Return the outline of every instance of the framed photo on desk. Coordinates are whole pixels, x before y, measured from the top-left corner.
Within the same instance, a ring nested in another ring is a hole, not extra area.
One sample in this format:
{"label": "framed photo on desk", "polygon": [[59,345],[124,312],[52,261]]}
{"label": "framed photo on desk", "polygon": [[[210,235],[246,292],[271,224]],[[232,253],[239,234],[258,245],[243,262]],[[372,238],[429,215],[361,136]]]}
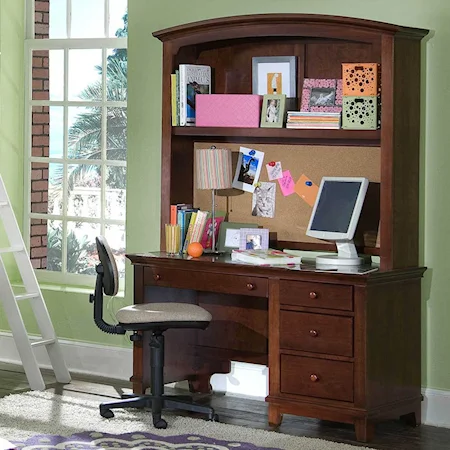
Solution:
{"label": "framed photo on desk", "polygon": [[219,229],[218,246],[218,251],[221,252],[230,253],[234,249],[239,249],[240,241],[240,232],[241,228],[256,228],[257,224],[242,223],[228,222],[222,222]]}

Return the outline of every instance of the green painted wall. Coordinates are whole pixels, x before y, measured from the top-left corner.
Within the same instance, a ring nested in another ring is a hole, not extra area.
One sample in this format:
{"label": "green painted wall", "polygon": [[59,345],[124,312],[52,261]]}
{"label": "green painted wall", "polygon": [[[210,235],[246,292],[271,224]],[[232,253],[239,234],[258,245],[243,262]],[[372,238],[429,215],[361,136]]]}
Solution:
{"label": "green painted wall", "polygon": [[245,14],[282,12],[327,14],[359,17],[432,30],[432,36],[424,47],[426,54],[423,64],[423,121],[422,129],[421,210],[423,219],[421,223],[422,263],[428,267],[423,284],[423,385],[431,388],[450,389],[450,356],[447,349],[450,339],[450,303],[448,299],[448,262],[446,256],[450,246],[445,237],[450,227],[450,213],[445,202],[446,192],[450,187],[450,152],[448,146],[450,139],[450,121],[448,77],[450,70],[450,60],[447,55],[450,44],[450,30],[448,23],[450,4],[449,0],[368,0],[322,0],[313,2],[309,0],[280,0],[276,2],[269,0],[209,0],[174,0],[162,3],[145,0],[129,0],[129,142],[127,234],[128,252],[158,249],[159,231],[159,218],[160,108],[161,94],[161,68],[162,44],[150,34],[154,31],[183,23],[217,17]]}
{"label": "green painted wall", "polygon": [[[23,69],[24,5],[19,1],[0,0],[0,132],[0,173],[6,186],[18,220],[22,224],[23,210],[23,103]],[[16,276],[15,266],[12,258],[6,257],[5,262],[8,272],[12,277]],[[0,247],[7,247],[7,240],[2,226],[0,223]]]}

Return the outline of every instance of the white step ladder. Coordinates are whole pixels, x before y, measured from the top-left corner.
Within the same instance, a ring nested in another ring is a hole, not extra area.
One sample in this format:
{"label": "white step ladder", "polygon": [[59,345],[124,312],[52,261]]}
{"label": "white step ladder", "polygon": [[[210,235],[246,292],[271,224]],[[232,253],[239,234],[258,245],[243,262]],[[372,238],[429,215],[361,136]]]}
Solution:
{"label": "white step ladder", "polygon": [[[10,246],[6,248],[0,248],[0,300],[6,315],[30,386],[32,390],[45,390],[45,385],[33,348],[40,346],[45,346],[57,381],[61,383],[69,383],[72,379],[66,366],[61,348],[57,338],[25,245],[3,181],[0,174],[0,215]],[[31,341],[24,324],[18,303],[23,300],[29,300],[41,334],[41,339]],[[2,254],[13,254],[25,288],[25,293],[20,295],[15,294],[12,287],[2,258]]]}

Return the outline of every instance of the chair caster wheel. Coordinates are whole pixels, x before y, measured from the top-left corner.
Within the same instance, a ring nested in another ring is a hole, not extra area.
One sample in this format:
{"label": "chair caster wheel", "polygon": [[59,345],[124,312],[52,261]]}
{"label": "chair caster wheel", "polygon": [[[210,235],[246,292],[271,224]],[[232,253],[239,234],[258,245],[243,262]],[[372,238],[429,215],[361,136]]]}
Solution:
{"label": "chair caster wheel", "polygon": [[161,418],[161,419],[154,421],[153,422],[154,427],[158,429],[166,429],[167,427],[167,422],[165,420]]}
{"label": "chair caster wheel", "polygon": [[109,419],[114,417],[114,413],[109,409],[105,409],[105,410],[100,409],[100,415],[105,418]]}
{"label": "chair caster wheel", "polygon": [[217,422],[219,422],[219,418],[218,414],[213,414],[210,419],[210,421]]}

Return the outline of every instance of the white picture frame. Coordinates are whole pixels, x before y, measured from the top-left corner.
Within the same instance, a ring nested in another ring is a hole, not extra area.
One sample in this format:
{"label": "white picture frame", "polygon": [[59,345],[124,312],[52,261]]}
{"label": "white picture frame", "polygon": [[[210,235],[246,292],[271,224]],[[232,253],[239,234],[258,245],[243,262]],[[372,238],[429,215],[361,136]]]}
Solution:
{"label": "white picture frame", "polygon": [[274,56],[272,57],[252,57],[252,94],[265,95],[285,94],[287,98],[296,98],[296,75],[297,71],[296,64],[296,56]]}
{"label": "white picture frame", "polygon": [[259,228],[240,228],[240,239],[239,250],[267,250],[269,243],[269,229]]}
{"label": "white picture frame", "polygon": [[264,152],[244,147],[240,147],[238,159],[232,186],[234,188],[253,193],[258,182],[263,164]]}

